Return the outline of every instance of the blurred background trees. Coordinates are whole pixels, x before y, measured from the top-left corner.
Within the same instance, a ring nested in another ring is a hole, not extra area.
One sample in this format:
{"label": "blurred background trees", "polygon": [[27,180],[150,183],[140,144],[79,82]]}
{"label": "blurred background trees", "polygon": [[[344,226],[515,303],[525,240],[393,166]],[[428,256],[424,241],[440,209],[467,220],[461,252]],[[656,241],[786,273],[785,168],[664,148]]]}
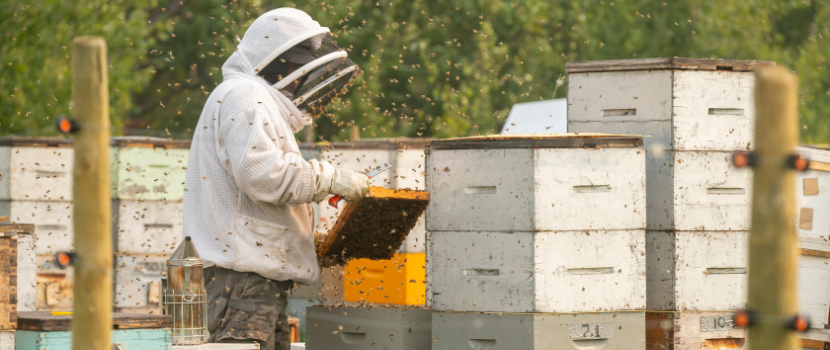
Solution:
{"label": "blurred background trees", "polygon": [[348,140],[352,126],[358,126],[361,137],[429,136],[444,137],[499,132],[509,108],[515,103],[566,97],[568,81],[563,67],[567,61],[679,56],[683,57],[774,60],[794,70],[800,76],[802,141],[822,143],[830,142],[830,65],[825,58],[830,54],[830,3],[807,0],[700,1],[590,0],[571,1],[417,0],[314,0],[293,2],[258,0],[189,0],[111,1],[5,0],[0,19],[0,134],[54,135],[52,124],[58,114],[71,115],[70,67],[72,38],[77,35],[99,35],[108,40],[113,134],[189,138],[209,92],[222,80],[221,65],[235,49],[235,40],[257,16],[273,8],[296,6],[332,30],[337,42],[364,71],[351,90],[317,119],[314,140]]}

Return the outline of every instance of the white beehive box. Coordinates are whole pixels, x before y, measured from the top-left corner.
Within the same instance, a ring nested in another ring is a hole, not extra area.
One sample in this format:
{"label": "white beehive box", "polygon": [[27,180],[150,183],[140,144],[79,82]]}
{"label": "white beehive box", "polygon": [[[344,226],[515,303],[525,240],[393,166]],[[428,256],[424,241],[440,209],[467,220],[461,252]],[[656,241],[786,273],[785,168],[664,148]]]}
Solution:
{"label": "white beehive box", "polygon": [[773,66],[775,62],[676,58],[639,59],[577,62],[568,62],[565,67],[568,74],[568,132],[609,132],[605,128],[611,125],[628,127],[631,133],[654,135],[645,141],[647,148],[654,143],[660,143],[667,149],[681,151],[693,150],[728,151],[751,148],[754,140],[754,74],[751,70],[764,66]]}
{"label": "white beehive box", "polygon": [[[368,139],[345,143],[300,144],[304,158],[329,162],[336,168],[342,168],[365,173],[376,167],[386,164],[391,165],[390,169],[376,176],[369,181],[370,186],[399,189],[407,188],[414,189],[424,189],[426,185],[425,172],[425,160],[423,148],[429,143],[431,139]],[[399,251],[408,253],[423,252],[424,248],[423,244],[425,235],[424,222],[423,216],[407,236]],[[321,231],[327,231],[334,225],[340,211],[329,206],[326,201],[322,201],[317,208],[315,228]]]}
{"label": "white beehive box", "polygon": [[[745,308],[747,291],[748,255],[748,231],[680,231],[674,232],[646,231],[647,244],[648,310],[694,311],[735,310]],[[797,269],[797,286],[800,314],[809,316],[814,327],[823,327],[827,324],[830,313],[830,244],[823,239],[801,237],[798,242],[801,252]],[[734,292],[722,293],[726,290]]]}
{"label": "white beehive box", "polygon": [[645,312],[573,313],[552,314],[544,313],[502,313],[442,312],[434,311],[432,317],[432,326],[433,350],[483,349],[492,350],[504,349],[541,350],[583,350],[592,349],[615,350],[644,349],[646,341]]}
{"label": "white beehive box", "polygon": [[646,312],[646,349],[663,349],[686,350],[713,349],[749,349],[746,329],[735,328],[732,312],[725,311],[716,312]]}
{"label": "white beehive box", "polygon": [[506,232],[521,231],[643,229],[646,223],[645,206],[646,195],[645,156],[641,138],[627,135],[591,135],[555,134],[542,136],[513,135],[434,141],[428,151],[427,160],[429,187],[431,202],[426,215],[426,230],[431,231],[483,231]]}
{"label": "white beehive box", "polygon": [[170,255],[150,254],[139,254],[141,255],[115,256],[115,271],[114,275],[115,287],[114,305],[118,309],[127,312],[137,312],[148,313],[152,311],[157,314],[159,309],[160,293],[159,285],[166,266],[166,260]]}
{"label": "white beehive box", "polygon": [[796,224],[796,230],[799,236],[817,238],[826,240],[830,239],[830,215],[826,215],[830,209],[830,150],[805,146],[795,148],[798,153],[811,161],[809,169],[795,174],[795,182],[796,206],[798,217]]}
{"label": "white beehive box", "polygon": [[[666,204],[649,202],[649,219],[655,219],[649,222],[649,229],[662,230],[669,229],[690,231],[695,230],[748,230],[751,217],[752,172],[748,169],[738,169],[731,165],[731,152],[674,152],[672,159],[673,166],[667,167],[658,179],[665,180],[661,184],[672,184],[671,192],[667,196],[669,200]],[[655,184],[649,190],[662,186]]]}
{"label": "white beehive box", "polygon": [[118,224],[116,228],[117,238],[117,251],[123,253],[164,253],[171,254],[182,240],[183,205],[181,201],[141,201],[119,200],[117,204]]}
{"label": "white beehive box", "polygon": [[60,138],[35,138],[8,137],[0,139],[0,175],[0,200],[59,201],[71,201],[73,196],[72,182],[73,180],[74,150],[68,140]]}
{"label": "white beehive box", "polygon": [[432,348],[432,339],[431,310],[427,309],[405,308],[375,308],[335,307],[318,305],[307,307],[306,324],[306,348],[310,350],[328,350],[332,349],[349,350],[373,350],[377,349],[414,350],[428,350]]}
{"label": "white beehive box", "polygon": [[830,244],[825,239],[800,237],[798,243],[800,250],[796,276],[799,307],[799,314],[809,317],[813,328],[823,328],[830,323],[827,318],[830,314]]}
{"label": "white beehive box", "polygon": [[134,200],[181,201],[183,197],[185,176],[189,153],[190,141],[184,140],[169,140],[156,138],[138,137],[120,137],[111,139],[110,158],[112,199]]}
{"label": "white beehive box", "polygon": [[[683,176],[680,171],[690,171],[676,169],[678,159],[694,157],[696,152],[703,151],[727,152],[752,149],[754,138],[754,75],[751,71],[757,67],[774,65],[774,62],[669,58],[577,62],[567,63],[566,68],[569,75],[568,106],[568,132],[607,132],[652,135],[643,142],[647,150],[648,216],[648,228],[659,230],[693,230],[702,226],[707,230],[746,230],[749,222],[747,207],[750,184],[742,180],[750,177],[740,176],[726,184],[710,181],[692,184],[710,186],[711,190],[694,196],[693,208],[700,212],[687,215],[693,224],[684,223],[680,213],[687,213],[684,199],[677,196],[681,186],[674,177]],[[717,174],[725,166],[715,166],[715,170],[700,166],[693,170],[709,172],[716,177],[730,174]],[[703,181],[707,178],[692,174],[693,178]],[[720,221],[721,216],[729,218]]]}
{"label": "white beehive box", "polygon": [[0,350],[15,350],[15,332],[12,328],[12,330],[0,330]]}
{"label": "white beehive box", "polygon": [[646,236],[648,310],[706,311],[715,310],[735,310],[745,307],[747,287],[748,247],[748,231],[647,231]]}
{"label": "white beehive box", "polygon": [[504,312],[589,312],[631,310],[646,310],[646,281],[645,230],[635,230],[524,232],[430,232],[428,245],[431,306],[434,310]]}
{"label": "white beehive box", "polygon": [[18,312],[29,311],[37,311],[37,246],[35,234],[22,234],[18,234],[17,264],[18,268],[17,275],[17,308]]}
{"label": "white beehive box", "polygon": [[[30,311],[37,311],[37,246],[34,233],[34,224],[10,224],[6,223],[0,233],[0,239],[8,239],[14,251],[13,255],[16,260],[15,264],[7,265],[16,271],[10,281],[12,289],[3,289],[16,294],[13,303],[17,312]],[[0,256],[0,259],[8,259],[8,256]]]}
{"label": "white beehive box", "polygon": [[52,201],[0,201],[0,216],[9,216],[12,222],[23,223],[35,223],[35,232],[37,248],[37,254],[44,256],[53,256],[58,252],[74,251],[73,206],[72,202]]}

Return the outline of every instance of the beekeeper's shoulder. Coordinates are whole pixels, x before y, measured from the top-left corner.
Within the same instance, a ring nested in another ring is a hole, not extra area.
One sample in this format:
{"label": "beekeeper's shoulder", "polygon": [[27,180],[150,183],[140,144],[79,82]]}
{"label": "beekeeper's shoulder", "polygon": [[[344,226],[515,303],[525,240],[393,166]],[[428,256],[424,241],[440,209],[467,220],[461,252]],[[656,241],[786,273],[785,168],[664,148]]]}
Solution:
{"label": "beekeeper's shoulder", "polygon": [[270,97],[266,87],[253,80],[245,79],[231,79],[223,82],[217,87],[217,90],[225,90],[223,99],[221,101],[221,114],[225,115],[237,113],[245,109],[262,107]]}

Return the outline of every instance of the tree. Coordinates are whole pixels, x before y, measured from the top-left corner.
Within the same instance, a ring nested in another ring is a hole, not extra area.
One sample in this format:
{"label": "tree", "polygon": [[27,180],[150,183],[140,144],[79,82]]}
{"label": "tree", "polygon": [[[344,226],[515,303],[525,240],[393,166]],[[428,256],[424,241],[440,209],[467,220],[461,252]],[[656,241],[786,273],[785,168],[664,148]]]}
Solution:
{"label": "tree", "polygon": [[220,66],[236,47],[235,37],[242,37],[248,25],[263,12],[283,6],[296,6],[332,30],[335,40],[363,70],[348,94],[334,103],[316,121],[315,133],[324,140],[347,140],[356,125],[363,137],[429,136],[444,137],[498,132],[510,107],[515,103],[565,97],[567,93],[566,61],[680,56],[685,57],[774,60],[795,70],[801,79],[803,140],[822,143],[830,140],[827,122],[830,111],[830,80],[828,74],[830,3],[794,0],[771,0],[702,2],[698,1],[598,0],[563,1],[429,0],[314,0],[293,4],[280,1],[240,0],[173,0],[169,3],[118,1],[113,3],[97,0],[80,4],[42,0],[28,8],[21,0],[13,0],[14,16],[1,24],[6,39],[0,45],[0,90],[0,133],[52,133],[49,117],[69,112],[68,58],[61,47],[69,45],[74,34],[104,35],[110,46],[113,125],[125,133],[189,139],[208,93],[222,80]]}
{"label": "tree", "polygon": [[117,130],[123,123],[122,113],[131,107],[131,94],[141,91],[152,78],[151,67],[143,65],[148,49],[154,45],[157,39],[151,35],[159,30],[161,25],[150,20],[158,7],[157,1],[105,1],[99,0],[77,1],[44,0],[32,1],[11,0],[4,5],[5,14],[0,26],[3,36],[0,48],[0,134],[54,135],[53,121],[56,116],[62,114],[71,115],[71,79],[70,75],[72,44],[74,36],[87,35],[102,36],[107,40],[110,70],[110,90],[112,126]]}

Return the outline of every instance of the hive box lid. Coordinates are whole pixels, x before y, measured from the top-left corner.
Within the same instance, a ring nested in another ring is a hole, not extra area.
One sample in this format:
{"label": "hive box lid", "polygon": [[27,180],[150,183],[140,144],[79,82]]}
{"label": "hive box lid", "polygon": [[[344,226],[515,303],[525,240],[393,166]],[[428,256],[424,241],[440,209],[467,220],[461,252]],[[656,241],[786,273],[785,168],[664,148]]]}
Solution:
{"label": "hive box lid", "polygon": [[58,137],[35,137],[13,136],[0,137],[0,146],[25,147],[72,147],[72,140],[68,138]]}
{"label": "hive box lid", "polygon": [[350,259],[366,258],[376,260],[386,260],[391,259],[428,205],[430,197],[428,192],[370,187],[368,197],[356,203],[352,202],[347,203],[327,236],[317,249],[318,262],[324,267],[336,265],[343,265]]}
{"label": "hive box lid", "polygon": [[564,133],[560,134],[529,134],[487,135],[431,141],[430,150],[461,149],[495,149],[518,148],[607,148],[630,147],[640,147],[643,143],[642,138],[650,136],[625,134],[583,133]]}
{"label": "hive box lid", "polygon": [[299,146],[301,150],[310,150],[314,149],[319,150],[325,149],[334,150],[344,149],[367,150],[388,150],[411,149],[421,149],[435,139],[433,138],[376,138],[374,139],[362,139],[351,142],[335,142],[301,143]]}
{"label": "hive box lid", "polygon": [[[34,224],[27,224],[5,223],[0,223],[0,237],[5,237],[16,236],[19,234],[34,234],[35,226]],[[1,218],[6,218],[6,222],[8,219],[8,217],[0,217]]]}
{"label": "hive box lid", "polygon": [[154,137],[136,136],[121,136],[117,137],[112,137],[110,141],[110,145],[116,147],[133,147],[156,148],[171,148],[176,149],[178,148],[189,149],[191,145],[191,140],[177,140]]}
{"label": "hive box lid", "polygon": [[589,61],[575,62],[566,62],[566,73],[604,72],[613,71],[652,70],[694,70],[717,71],[739,71],[743,72],[755,70],[760,67],[771,66],[775,66],[775,61],[739,60],[707,59],[672,57],[674,58],[655,58]]}
{"label": "hive box lid", "polygon": [[[19,312],[17,330],[46,331],[70,331],[72,315],[53,315],[48,311],[37,311],[35,312]],[[113,329],[143,329],[166,328],[173,328],[172,316],[124,313],[112,313]]]}

